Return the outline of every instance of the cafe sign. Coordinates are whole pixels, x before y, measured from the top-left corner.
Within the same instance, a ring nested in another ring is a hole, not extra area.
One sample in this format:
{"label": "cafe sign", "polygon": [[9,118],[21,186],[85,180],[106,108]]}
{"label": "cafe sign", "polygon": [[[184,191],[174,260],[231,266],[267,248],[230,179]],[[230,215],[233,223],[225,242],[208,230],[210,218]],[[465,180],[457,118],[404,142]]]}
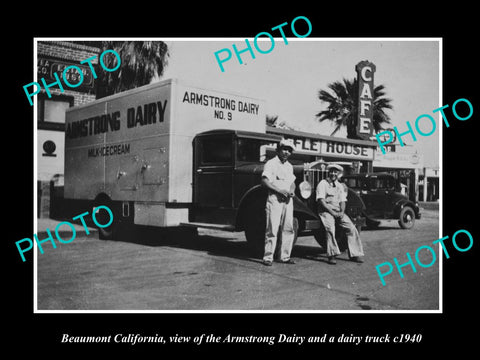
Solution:
{"label": "cafe sign", "polygon": [[359,138],[366,140],[373,136],[373,102],[374,80],[374,73],[376,70],[376,66],[372,63],[368,61],[361,61],[356,66],[358,90],[357,109],[357,118],[356,133]]}

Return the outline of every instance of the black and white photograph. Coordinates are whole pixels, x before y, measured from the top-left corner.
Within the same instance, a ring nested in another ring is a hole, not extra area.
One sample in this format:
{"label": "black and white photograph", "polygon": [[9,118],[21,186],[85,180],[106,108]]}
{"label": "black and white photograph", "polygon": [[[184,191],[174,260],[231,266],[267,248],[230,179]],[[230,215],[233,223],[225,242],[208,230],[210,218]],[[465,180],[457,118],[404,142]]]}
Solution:
{"label": "black and white photograph", "polygon": [[127,355],[217,353],[280,354],[310,352],[321,355],[406,354],[423,351],[439,355],[446,343],[472,349],[476,333],[464,325],[475,316],[475,256],[477,252],[475,164],[478,93],[472,90],[475,78],[472,11],[458,4],[440,18],[408,6],[374,13],[371,3],[350,7],[333,4],[274,12],[236,6],[213,14],[205,6],[184,8],[180,14],[161,6],[133,4],[115,14],[114,9],[85,11],[81,6],[56,18],[53,4],[35,5],[36,21],[22,21],[23,34],[6,30],[8,52],[2,61],[8,80],[4,135],[7,139],[4,184],[6,204],[7,307],[13,314],[6,322],[8,346],[19,350],[27,332],[35,335],[31,342],[40,355],[109,353]]}
{"label": "black and white photograph", "polygon": [[[440,107],[441,39],[323,39],[265,35],[261,38],[224,40],[96,40],[37,39],[38,83],[53,83],[56,75],[68,86],[42,87],[37,96],[37,134],[38,238],[42,244],[36,250],[37,311],[72,310],[167,311],[171,310],[294,311],[372,311],[441,310],[438,249],[418,247],[439,238],[440,176],[440,142],[433,111]],[[300,23],[312,27],[307,17],[291,23]]]}

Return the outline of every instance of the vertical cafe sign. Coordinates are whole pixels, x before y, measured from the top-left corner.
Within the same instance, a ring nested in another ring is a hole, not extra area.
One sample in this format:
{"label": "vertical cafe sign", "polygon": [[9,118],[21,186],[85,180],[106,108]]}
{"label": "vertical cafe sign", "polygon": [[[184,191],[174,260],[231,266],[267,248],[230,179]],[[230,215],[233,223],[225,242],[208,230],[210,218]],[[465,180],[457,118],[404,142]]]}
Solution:
{"label": "vertical cafe sign", "polygon": [[358,95],[357,104],[358,104],[356,133],[358,137],[367,140],[373,135],[373,101],[374,79],[374,73],[376,70],[376,66],[372,63],[368,61],[360,61],[355,68],[357,73]]}

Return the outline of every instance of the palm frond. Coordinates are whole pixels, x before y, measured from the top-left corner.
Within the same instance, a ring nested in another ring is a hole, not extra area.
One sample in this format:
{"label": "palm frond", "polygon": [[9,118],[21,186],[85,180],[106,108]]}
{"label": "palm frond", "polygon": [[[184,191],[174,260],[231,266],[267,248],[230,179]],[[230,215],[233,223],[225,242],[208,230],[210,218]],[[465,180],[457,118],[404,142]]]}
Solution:
{"label": "palm frond", "polygon": [[[104,50],[110,49],[114,50],[120,55],[121,61],[120,67],[117,71],[101,73],[99,77],[100,88],[104,87],[101,91],[97,91],[97,97],[101,97],[148,84],[155,78],[161,77],[168,62],[168,58],[169,54],[167,45],[161,41],[104,41],[102,45]],[[104,61],[114,61],[105,56]]]}
{"label": "palm frond", "polygon": [[[343,77],[342,81],[335,81],[327,85],[327,90],[319,90],[318,97],[321,102],[325,104],[326,108],[316,114],[318,122],[330,121],[336,125],[331,135],[336,133],[343,127],[347,127],[348,136],[354,133],[352,130],[356,122],[356,116],[358,109],[357,101],[358,93],[358,84],[357,79],[350,80]],[[373,117],[373,126],[375,130],[382,130],[382,124],[390,123],[390,118],[385,110],[393,110],[392,99],[385,97],[386,90],[384,85],[379,85],[374,88],[372,105]]]}

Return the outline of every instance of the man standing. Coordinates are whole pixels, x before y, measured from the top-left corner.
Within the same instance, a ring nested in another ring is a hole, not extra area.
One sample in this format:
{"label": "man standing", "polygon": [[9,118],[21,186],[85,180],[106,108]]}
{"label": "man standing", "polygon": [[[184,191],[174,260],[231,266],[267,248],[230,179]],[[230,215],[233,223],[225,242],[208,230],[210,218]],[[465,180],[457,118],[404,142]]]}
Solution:
{"label": "man standing", "polygon": [[277,243],[277,238],[280,238],[280,262],[290,264],[296,263],[290,257],[294,239],[293,216],[293,201],[290,199],[294,196],[295,186],[295,178],[292,165],[287,161],[293,151],[293,142],[288,140],[282,139],[277,147],[277,156],[266,162],[262,176],[262,185],[266,187],[269,191],[266,203],[266,221],[265,244],[263,262],[264,265],[271,266]]}
{"label": "man standing", "polygon": [[334,164],[327,165],[328,178],[323,180],[317,185],[316,194],[319,214],[326,231],[326,238],[328,262],[331,264],[336,264],[335,258],[340,252],[335,236],[335,226],[338,225],[345,230],[347,237],[349,256],[351,260],[359,263],[363,262],[359,257],[364,256],[363,249],[359,234],[356,228],[349,217],[344,213],[347,199],[347,190],[338,180],[338,174],[344,170],[340,165]]}

